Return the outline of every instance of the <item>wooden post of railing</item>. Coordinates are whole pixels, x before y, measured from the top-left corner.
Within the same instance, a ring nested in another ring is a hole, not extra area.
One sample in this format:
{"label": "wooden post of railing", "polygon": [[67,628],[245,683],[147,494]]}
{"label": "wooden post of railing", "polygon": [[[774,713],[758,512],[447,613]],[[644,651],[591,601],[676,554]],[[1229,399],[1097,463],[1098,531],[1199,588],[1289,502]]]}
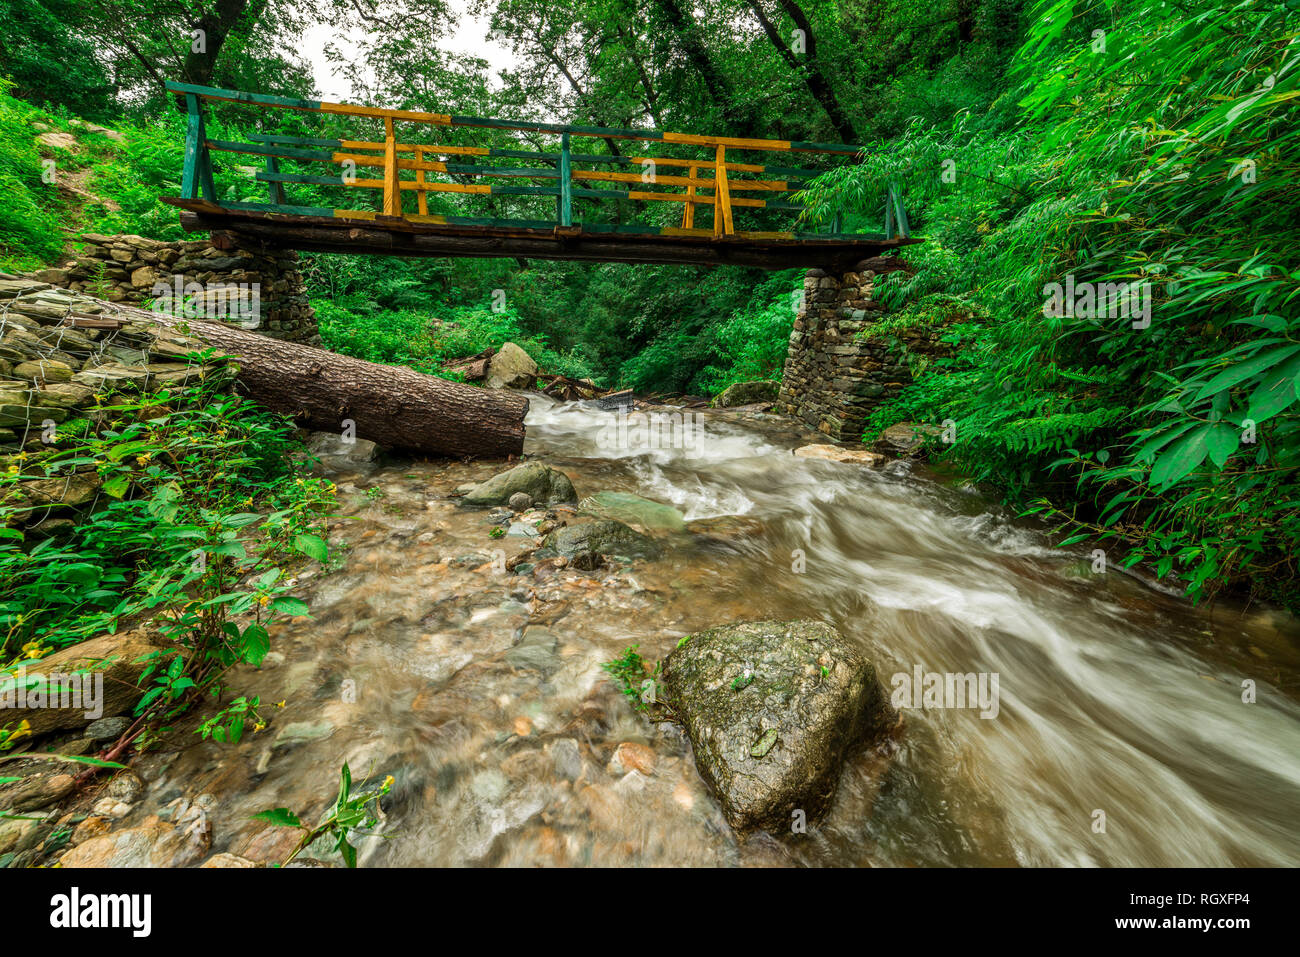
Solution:
{"label": "wooden post of railing", "polygon": [[694,200],[697,196],[697,188],[695,184],[697,179],[698,166],[693,164],[688,167],[688,177],[691,182],[687,190],[687,199],[684,205],[682,224],[683,229],[693,229],[695,205]]}
{"label": "wooden post of railing", "polygon": [[[428,215],[427,192],[420,188],[417,192],[417,208],[420,215]],[[426,181],[425,170],[419,168],[416,172],[416,182],[418,186],[422,186],[426,185]],[[414,155],[417,165],[422,165],[424,161],[424,151],[420,150],[416,150]]]}
{"label": "wooden post of railing", "polygon": [[[282,182],[270,179],[268,182],[271,205],[286,205],[286,197]],[[265,165],[267,174],[274,176],[279,174],[278,159],[274,156],[267,156]]]}
{"label": "wooden post of railing", "polygon": [[734,225],[727,176],[725,155],[726,149],[725,145],[719,144],[716,149],[715,164],[715,192],[714,233],[715,237],[734,234]]}
{"label": "wooden post of railing", "polygon": [[387,216],[401,216],[400,185],[399,180],[394,125],[391,117],[384,118],[385,137],[384,178],[383,201],[383,214]]}
{"label": "wooden post of railing", "polygon": [[186,149],[184,159],[182,183],[182,197],[195,200],[202,194],[204,198],[216,201],[216,192],[212,172],[210,155],[206,141],[206,128],[199,99],[194,93],[186,93],[185,97],[188,115]]}
{"label": "wooden post of railing", "polygon": [[561,133],[561,148],[559,164],[559,180],[560,194],[558,198],[558,221],[561,226],[570,226],[572,222],[572,186],[570,148],[570,139],[569,132]]}

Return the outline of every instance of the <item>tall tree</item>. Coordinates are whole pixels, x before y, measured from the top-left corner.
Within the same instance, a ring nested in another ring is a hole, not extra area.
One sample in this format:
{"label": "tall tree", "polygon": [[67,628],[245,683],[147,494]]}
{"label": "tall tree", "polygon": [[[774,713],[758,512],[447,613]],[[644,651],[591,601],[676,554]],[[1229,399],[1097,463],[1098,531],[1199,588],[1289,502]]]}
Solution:
{"label": "tall tree", "polygon": [[767,15],[760,0],[745,0],[764,32],[780,56],[802,81],[811,95],[825,111],[840,139],[847,143],[857,142],[858,134],[845,109],[839,101],[820,55],[815,33],[807,14],[795,0],[777,0],[793,23],[797,32],[792,34],[792,41],[796,35],[801,41],[802,53],[787,43],[773,22]]}

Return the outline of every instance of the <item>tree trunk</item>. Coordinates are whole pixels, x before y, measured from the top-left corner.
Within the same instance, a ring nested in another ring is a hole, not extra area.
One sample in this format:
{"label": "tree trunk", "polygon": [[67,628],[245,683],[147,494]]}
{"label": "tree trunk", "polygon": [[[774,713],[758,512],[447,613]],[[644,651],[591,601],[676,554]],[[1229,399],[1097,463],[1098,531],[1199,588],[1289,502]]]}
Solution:
{"label": "tree trunk", "polygon": [[235,358],[238,369],[237,381],[248,395],[272,411],[292,415],[301,427],[337,433],[343,432],[349,419],[355,424],[355,436],[392,448],[438,456],[504,457],[521,454],[525,433],[523,420],[530,404],[523,395],[483,389],[419,373],[405,367],[376,364],[308,346],[278,340],[220,323],[186,320],[189,333]]}

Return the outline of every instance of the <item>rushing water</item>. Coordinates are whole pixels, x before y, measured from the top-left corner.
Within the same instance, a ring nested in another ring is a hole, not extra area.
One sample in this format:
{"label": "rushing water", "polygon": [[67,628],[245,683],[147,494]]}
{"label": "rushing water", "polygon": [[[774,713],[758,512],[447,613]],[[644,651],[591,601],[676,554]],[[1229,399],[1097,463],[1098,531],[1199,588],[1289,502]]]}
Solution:
{"label": "rushing water", "polygon": [[[500,463],[403,463],[337,476],[344,508],[331,540],[347,550],[343,566],[302,579],[315,619],[279,626],[268,667],[235,675],[237,690],[286,704],[270,709],[271,727],[236,746],[202,744],[156,758],[150,797],[157,807],[180,793],[212,792],[215,848],[262,860],[282,858],[297,837],[250,820],[252,813],[282,804],[313,818],[329,803],[344,759],[357,777],[395,775],[380,838],[362,841],[362,864],[657,865],[1295,865],[1300,862],[1300,666],[1294,622],[1277,614],[1222,606],[1198,610],[1117,570],[1094,574],[1089,553],[1056,550],[1040,531],[1014,521],[973,492],[902,462],[879,469],[793,457],[790,450],[811,440],[777,419],[707,414],[691,448],[606,449],[609,413],[536,398],[528,419],[527,453],[569,473],[582,497],[604,490],[629,492],[678,507],[688,519],[726,519],[711,533],[672,536],[664,559],[590,572],[547,569],[516,576],[499,572],[493,551],[514,555],[531,543],[523,537],[491,538],[487,513],[459,508],[449,495],[456,486],[493,475]],[[599,667],[633,644],[651,661],[667,654],[681,636],[710,625],[768,617],[826,619],[864,652],[886,682],[899,672],[997,673],[1000,698],[996,718],[972,709],[910,709],[895,736],[849,758],[829,816],[805,835],[734,837],[698,776],[681,733],[636,716]],[[650,775],[609,765],[620,742],[647,744],[655,754]],[[1257,702],[1243,703],[1243,680],[1255,682]]]}

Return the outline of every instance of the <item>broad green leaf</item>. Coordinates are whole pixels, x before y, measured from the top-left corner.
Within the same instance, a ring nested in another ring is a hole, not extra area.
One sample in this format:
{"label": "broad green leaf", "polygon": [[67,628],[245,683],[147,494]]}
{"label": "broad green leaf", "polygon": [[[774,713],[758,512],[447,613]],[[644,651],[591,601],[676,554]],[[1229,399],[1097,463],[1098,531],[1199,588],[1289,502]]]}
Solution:
{"label": "broad green leaf", "polygon": [[293,616],[307,616],[310,610],[306,602],[298,598],[290,596],[279,596],[272,600],[271,607],[275,610]]}
{"label": "broad green leaf", "polygon": [[311,558],[322,563],[328,561],[328,544],[318,536],[306,533],[300,533],[294,537],[294,547]]}
{"label": "broad green leaf", "polygon": [[103,484],[102,488],[105,493],[114,498],[121,499],[130,488],[130,479],[128,475],[120,473],[114,475],[106,480]]}
{"label": "broad green leaf", "polygon": [[1257,424],[1267,420],[1293,404],[1297,399],[1297,376],[1300,372],[1300,355],[1279,368],[1270,370],[1261,384],[1251,395],[1247,417],[1254,420]]}
{"label": "broad green leaf", "polygon": [[1275,366],[1300,352],[1300,345],[1288,345],[1272,349],[1243,362],[1237,363],[1215,376],[1201,388],[1197,395],[1197,401],[1203,400],[1217,392],[1237,385],[1250,378]]}
{"label": "broad green leaf", "polygon": [[260,666],[270,648],[270,640],[268,631],[261,625],[253,624],[247,627],[243,634],[242,656],[244,660],[256,667]]}
{"label": "broad green leaf", "polygon": [[1201,426],[1188,433],[1166,451],[1157,457],[1151,473],[1151,484],[1163,489],[1167,489],[1181,480],[1195,470],[1204,460],[1208,453],[1206,441],[1210,426]]}
{"label": "broad green leaf", "polygon": [[256,820],[262,820],[276,826],[289,827],[303,827],[302,822],[296,814],[284,806],[260,812],[252,816]]}
{"label": "broad green leaf", "polygon": [[1207,435],[1206,441],[1209,457],[1216,467],[1222,468],[1229,457],[1239,446],[1239,435],[1236,429],[1222,423],[1213,426]]}

